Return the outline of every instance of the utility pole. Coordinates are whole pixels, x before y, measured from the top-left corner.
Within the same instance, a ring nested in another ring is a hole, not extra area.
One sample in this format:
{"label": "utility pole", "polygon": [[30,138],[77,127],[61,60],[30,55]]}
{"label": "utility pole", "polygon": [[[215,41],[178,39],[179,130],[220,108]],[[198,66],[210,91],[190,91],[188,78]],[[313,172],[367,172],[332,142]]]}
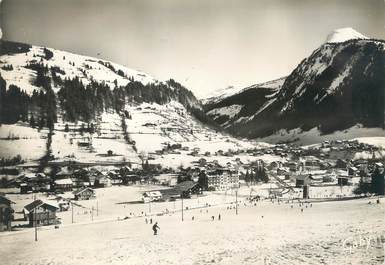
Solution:
{"label": "utility pole", "polygon": [[93,215],[94,207],[92,205],[91,214],[91,219],[93,222]]}
{"label": "utility pole", "polygon": [[184,220],[184,214],[183,210],[184,212],[183,199],[183,192],[181,195],[181,200],[182,212],[181,210],[182,223]]}
{"label": "utility pole", "polygon": [[150,198],[149,205],[149,212],[151,215],[151,200]]}
{"label": "utility pole", "polygon": [[98,205],[98,201],[97,200],[96,205],[97,217],[98,215],[99,209]]}
{"label": "utility pole", "polygon": [[235,192],[236,198],[236,215],[238,215],[238,204],[237,195],[238,191],[236,188]]}
{"label": "utility pole", "polygon": [[74,212],[73,203],[71,200],[71,208],[72,214],[71,219],[73,225],[74,222]]}
{"label": "utility pole", "polygon": [[38,208],[35,208],[34,211],[34,219],[35,233],[35,241],[38,241],[37,230],[37,218],[36,220],[37,215],[36,214],[36,209]]}

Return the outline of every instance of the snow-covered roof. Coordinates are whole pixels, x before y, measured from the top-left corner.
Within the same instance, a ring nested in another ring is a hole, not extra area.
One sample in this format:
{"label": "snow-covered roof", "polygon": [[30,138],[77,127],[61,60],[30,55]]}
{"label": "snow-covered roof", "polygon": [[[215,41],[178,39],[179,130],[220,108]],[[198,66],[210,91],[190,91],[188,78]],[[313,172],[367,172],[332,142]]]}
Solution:
{"label": "snow-covered roof", "polygon": [[60,180],[55,180],[55,184],[60,185],[69,185],[73,184],[73,181],[70,179],[58,179]]}
{"label": "snow-covered roof", "polygon": [[90,191],[94,192],[94,190],[88,187],[79,189],[78,190],[73,192],[76,196],[77,195],[86,191],[86,190],[90,190]]}
{"label": "snow-covered roof", "polygon": [[32,211],[36,208],[41,206],[49,208],[54,208],[59,209],[59,208],[56,204],[56,203],[41,201],[43,200],[36,200],[26,205],[23,210],[24,210],[24,212],[28,213]]}
{"label": "snow-covered roof", "polygon": [[145,196],[154,197],[159,197],[159,196],[161,197],[162,195],[160,191],[149,191],[144,193]]}

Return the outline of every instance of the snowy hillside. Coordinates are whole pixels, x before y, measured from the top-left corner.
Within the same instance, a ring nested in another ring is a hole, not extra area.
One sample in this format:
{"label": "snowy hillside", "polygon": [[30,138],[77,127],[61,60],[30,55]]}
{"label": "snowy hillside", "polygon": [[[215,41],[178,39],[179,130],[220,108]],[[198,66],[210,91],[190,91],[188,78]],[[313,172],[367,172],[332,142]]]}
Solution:
{"label": "snowy hillside", "polygon": [[[141,157],[145,156],[150,162],[176,168],[184,163],[188,166],[199,158],[189,155],[195,149],[201,154],[206,153],[213,154],[219,150],[223,151],[253,148],[259,144],[251,142],[243,142],[218,132],[213,122],[204,113],[199,102],[192,93],[173,80],[161,82],[148,75],[111,62],[47,48],[2,41],[2,47],[0,61],[1,122],[0,131],[0,158],[10,159],[19,155],[24,162],[35,164],[59,163],[68,161],[94,164],[141,163]],[[174,150],[170,153],[163,151],[173,145],[178,145],[180,150]]]}
{"label": "snowy hillside", "polygon": [[252,119],[254,115],[257,115],[276,100],[276,96],[280,90],[285,80],[285,77],[279,79],[251,86],[243,89],[238,89],[237,93],[228,93],[229,96],[225,97],[218,97],[207,99],[205,105],[205,109],[208,116],[225,128],[229,127],[233,123],[238,123],[247,119]]}
{"label": "snowy hillside", "polygon": [[249,87],[243,88],[231,86],[222,89],[218,89],[211,92],[209,96],[201,100],[202,104],[207,105],[211,105],[219,102],[224,99],[243,92],[249,89],[266,88],[266,87],[274,89],[279,89],[282,85],[285,79],[285,77],[266,82],[253,85]]}
{"label": "snowy hillside", "polygon": [[[1,54],[0,71],[1,75],[7,83],[7,88],[10,85],[15,85],[24,89],[29,95],[35,90],[40,90],[40,88],[31,84],[31,80],[36,77],[36,73],[32,70],[24,68],[29,63],[34,62],[38,63],[43,62],[48,68],[57,67],[62,71],[58,74],[63,78],[73,78],[78,77],[85,86],[93,80],[99,83],[103,82],[112,89],[115,87],[115,79],[118,86],[124,86],[130,82],[129,78],[133,78],[141,83],[146,84],[159,81],[146,74],[135,70],[130,69],[124,66],[91,57],[74,54],[73,53],[36,46],[32,46],[29,50],[21,53]],[[12,65],[13,70],[4,70],[5,65]],[[59,87],[53,87],[56,91]],[[49,53],[52,53],[52,57],[50,57]]]}

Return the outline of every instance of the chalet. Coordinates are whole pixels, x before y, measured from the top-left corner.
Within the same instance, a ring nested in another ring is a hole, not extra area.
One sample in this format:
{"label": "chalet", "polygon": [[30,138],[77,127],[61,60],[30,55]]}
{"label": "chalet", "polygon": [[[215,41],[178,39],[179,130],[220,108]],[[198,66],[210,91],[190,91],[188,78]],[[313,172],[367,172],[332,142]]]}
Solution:
{"label": "chalet", "polygon": [[181,149],[182,147],[182,145],[180,144],[174,144],[170,146],[170,148],[175,150],[176,149]]}
{"label": "chalet", "polygon": [[321,167],[320,166],[320,161],[314,157],[309,157],[305,160],[305,164],[304,162],[306,168],[310,168],[312,169]]}
{"label": "chalet", "polygon": [[88,187],[84,188],[82,188],[74,192],[74,199],[77,200],[88,200],[94,198],[95,198],[95,194],[94,190]]}
{"label": "chalet", "polygon": [[73,187],[73,181],[69,178],[65,178],[67,179],[58,179],[54,181],[54,187],[55,191],[63,191],[61,192],[67,191],[71,191]]}
{"label": "chalet", "polygon": [[277,175],[281,175],[285,176],[290,174],[290,171],[286,168],[278,168],[277,171]]}
{"label": "chalet", "polygon": [[110,179],[111,185],[117,185],[122,184],[122,179],[120,175],[118,170],[113,170],[108,172],[108,178]]}
{"label": "chalet", "polygon": [[195,150],[194,150],[189,154],[192,156],[198,156],[199,154],[199,152]]}
{"label": "chalet", "polygon": [[216,153],[217,156],[223,156],[224,153],[223,150],[218,150]]}
{"label": "chalet", "polygon": [[73,177],[74,172],[68,167],[62,167],[59,172],[56,173],[56,178],[61,179],[69,178]]}
{"label": "chalet", "polygon": [[348,175],[351,176],[356,176],[359,172],[358,168],[354,167],[348,167]]}
{"label": "chalet", "polygon": [[349,183],[351,179],[352,178],[346,175],[341,175],[337,177],[337,181],[339,186],[345,186],[349,185]]}
{"label": "chalet", "polygon": [[0,196],[0,232],[5,231],[10,231],[11,229],[11,223],[13,219],[13,215],[14,211],[12,207],[13,202],[4,196]]}
{"label": "chalet", "polygon": [[168,183],[168,185],[172,187],[177,185],[177,177],[173,177],[172,179],[171,177]]}
{"label": "chalet", "polygon": [[336,164],[336,168],[341,168],[343,169],[347,167],[348,163],[346,160],[338,159],[337,158]]}
{"label": "chalet", "polygon": [[281,166],[281,162],[277,161],[275,161],[271,162],[268,166],[268,169],[271,170],[273,170],[279,168]]}
{"label": "chalet", "polygon": [[298,167],[297,163],[295,162],[288,162],[286,166],[288,167],[291,172],[296,172]]}
{"label": "chalet", "polygon": [[198,161],[199,166],[205,166],[207,162],[208,161],[204,158],[200,158]]}
{"label": "chalet", "polygon": [[199,184],[195,182],[191,181],[185,181],[178,184],[172,189],[175,194],[179,194],[182,197],[186,198],[190,198],[192,194],[201,194],[202,192],[202,190]]}
{"label": "chalet", "polygon": [[282,189],[269,189],[269,198],[273,198],[282,197]]}
{"label": "chalet", "polygon": [[329,183],[334,181],[335,179],[336,178],[331,175],[330,174],[322,176],[322,182],[326,183],[330,182]]}
{"label": "chalet", "polygon": [[95,175],[94,186],[94,187],[99,188],[110,187],[112,184],[111,180],[108,175],[108,172],[99,172],[101,173],[96,176]]}
{"label": "chalet", "polygon": [[31,203],[25,206],[23,210],[25,218],[25,219],[29,221],[29,225],[31,226],[38,225],[36,226],[43,225],[49,225],[58,224],[59,222],[56,216],[56,211],[60,208],[50,203],[44,202],[40,200],[36,200]]}
{"label": "chalet", "polygon": [[161,192],[159,191],[148,191],[144,193],[143,192],[142,199],[143,203],[148,203],[154,201],[158,201],[162,200],[163,197]]}
{"label": "chalet", "polygon": [[40,192],[49,191],[51,188],[51,179],[43,173],[38,173],[35,178],[31,179],[29,182],[34,192]]}
{"label": "chalet", "polygon": [[19,185],[20,189],[20,193],[23,194],[32,193],[33,189],[32,185],[28,183],[22,182],[24,183],[22,183]]}
{"label": "chalet", "polygon": [[296,176],[296,187],[301,187],[305,186],[310,185],[313,179],[313,178],[310,174],[308,175],[302,175]]}

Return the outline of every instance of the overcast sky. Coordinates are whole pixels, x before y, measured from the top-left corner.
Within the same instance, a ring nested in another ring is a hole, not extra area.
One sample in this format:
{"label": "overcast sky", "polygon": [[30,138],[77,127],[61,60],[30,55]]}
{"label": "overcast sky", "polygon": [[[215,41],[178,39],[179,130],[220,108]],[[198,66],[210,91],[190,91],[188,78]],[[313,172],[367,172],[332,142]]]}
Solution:
{"label": "overcast sky", "polygon": [[29,43],[107,59],[150,74],[159,79],[173,78],[190,88],[198,97],[207,94],[212,90],[229,86],[246,86],[288,75],[302,59],[323,43],[328,33],[337,28],[350,27],[369,37],[385,39],[384,0],[193,0],[26,0],[3,0],[1,4],[1,25],[4,39]]}

